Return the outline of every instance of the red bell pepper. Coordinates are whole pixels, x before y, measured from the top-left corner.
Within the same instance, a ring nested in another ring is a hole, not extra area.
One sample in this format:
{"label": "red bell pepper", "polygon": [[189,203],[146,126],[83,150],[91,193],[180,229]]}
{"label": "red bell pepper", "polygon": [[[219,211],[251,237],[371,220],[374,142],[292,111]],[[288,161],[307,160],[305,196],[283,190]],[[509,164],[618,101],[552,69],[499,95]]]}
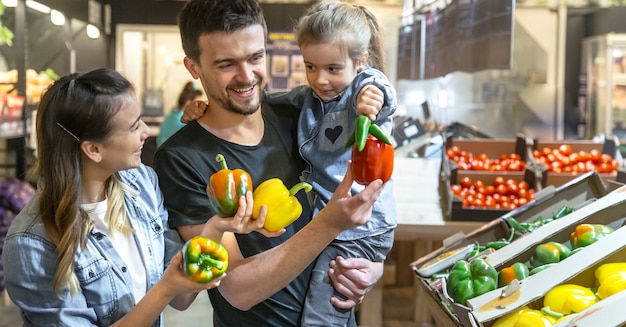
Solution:
{"label": "red bell pepper", "polygon": [[354,179],[358,184],[366,185],[377,179],[387,182],[392,176],[394,161],[394,148],[388,136],[376,125],[371,123],[370,119],[366,116],[359,116],[356,121],[354,131],[347,145],[352,145],[352,171]]}
{"label": "red bell pepper", "polygon": [[366,185],[377,179],[381,179],[383,182],[387,182],[392,176],[394,161],[394,150],[393,146],[384,143],[370,135],[367,139],[363,151],[358,152],[356,144],[353,146],[352,155],[352,169],[354,180],[359,184]]}

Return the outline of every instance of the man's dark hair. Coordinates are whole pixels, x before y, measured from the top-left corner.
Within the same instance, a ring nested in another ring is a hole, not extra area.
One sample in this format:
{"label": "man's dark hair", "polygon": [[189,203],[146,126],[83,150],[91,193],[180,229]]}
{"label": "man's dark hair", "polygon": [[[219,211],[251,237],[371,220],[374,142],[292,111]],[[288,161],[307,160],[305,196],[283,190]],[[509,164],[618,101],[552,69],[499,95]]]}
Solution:
{"label": "man's dark hair", "polygon": [[195,61],[199,61],[200,51],[198,40],[201,35],[217,32],[231,33],[244,28],[255,25],[261,25],[267,36],[267,28],[261,7],[256,0],[192,0],[187,2],[178,14],[177,21],[180,32],[182,44],[185,55]]}

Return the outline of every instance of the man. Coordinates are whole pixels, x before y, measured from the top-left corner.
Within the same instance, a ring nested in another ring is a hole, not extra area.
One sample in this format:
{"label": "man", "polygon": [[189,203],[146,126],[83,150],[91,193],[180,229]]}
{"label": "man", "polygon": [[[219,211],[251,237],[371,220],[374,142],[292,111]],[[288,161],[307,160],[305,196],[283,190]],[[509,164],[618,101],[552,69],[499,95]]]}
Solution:
{"label": "man", "polygon": [[[297,183],[305,165],[298,153],[295,136],[298,111],[292,107],[260,107],[266,79],[265,45],[267,31],[262,12],[256,0],[191,0],[179,13],[178,21],[185,55],[184,65],[194,78],[200,80],[210,104],[204,116],[186,126],[164,143],[155,156],[155,165],[170,215],[170,224],[186,240],[198,234],[208,219],[221,219],[211,207],[206,192],[206,185],[211,175],[221,169],[214,156],[222,153],[230,169],[239,168],[250,173],[254,186],[270,178],[280,178],[288,188]],[[229,251],[229,268],[219,287],[209,292],[214,311],[214,326],[298,326],[313,263],[320,252],[342,231],[367,223],[372,207],[383,186],[381,181],[375,181],[354,197],[349,196],[352,177],[348,174],[325,209],[313,221],[306,197],[302,191],[297,195],[304,208],[302,215],[279,236],[266,238],[267,233],[225,234],[221,242]],[[336,264],[331,271],[331,277],[341,293],[351,301],[343,302],[333,299],[335,305],[353,306],[382,274],[382,264],[361,260],[355,268],[337,277],[346,267]]]}

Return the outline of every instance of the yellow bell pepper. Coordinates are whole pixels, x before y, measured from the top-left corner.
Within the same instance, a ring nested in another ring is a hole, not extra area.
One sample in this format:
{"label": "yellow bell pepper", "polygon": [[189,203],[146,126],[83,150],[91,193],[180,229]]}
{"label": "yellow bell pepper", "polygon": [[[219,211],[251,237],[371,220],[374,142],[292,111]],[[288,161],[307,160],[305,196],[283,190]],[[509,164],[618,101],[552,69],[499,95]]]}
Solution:
{"label": "yellow bell pepper", "polygon": [[550,327],[558,320],[548,315],[546,315],[539,310],[532,309],[527,306],[525,306],[520,309],[509,313],[497,319],[491,327]]}
{"label": "yellow bell pepper", "polygon": [[562,284],[551,289],[544,297],[544,309],[549,311],[567,315],[580,312],[591,306],[597,302],[597,298],[593,292],[589,288],[573,284]]}
{"label": "yellow bell pepper", "polygon": [[626,262],[619,262],[615,263],[607,263],[600,266],[596,269],[595,274],[598,286],[597,295],[600,299],[604,299],[614,294],[626,289]]}
{"label": "yellow bell pepper", "polygon": [[297,184],[288,190],[281,180],[277,178],[271,178],[258,185],[253,193],[254,204],[253,208],[252,217],[256,219],[260,214],[260,209],[264,204],[267,208],[267,211],[264,228],[271,232],[277,231],[287,226],[296,220],[302,214],[302,206],[298,200],[294,195],[303,188],[307,193],[313,188],[310,184],[303,182]]}

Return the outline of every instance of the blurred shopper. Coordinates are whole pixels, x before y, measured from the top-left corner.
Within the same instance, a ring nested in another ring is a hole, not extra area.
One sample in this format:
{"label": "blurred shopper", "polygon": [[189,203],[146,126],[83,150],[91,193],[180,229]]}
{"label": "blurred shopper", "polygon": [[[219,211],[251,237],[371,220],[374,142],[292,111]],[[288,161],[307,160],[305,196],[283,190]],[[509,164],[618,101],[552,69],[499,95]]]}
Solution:
{"label": "blurred shopper", "polygon": [[195,87],[192,81],[186,83],[177,100],[177,107],[173,108],[169,114],[165,116],[163,121],[160,125],[159,134],[157,135],[156,142],[157,147],[161,146],[167,139],[185,125],[181,121],[181,117],[183,113],[183,110],[187,104],[194,100],[199,100],[202,96],[202,91],[195,88]]}

